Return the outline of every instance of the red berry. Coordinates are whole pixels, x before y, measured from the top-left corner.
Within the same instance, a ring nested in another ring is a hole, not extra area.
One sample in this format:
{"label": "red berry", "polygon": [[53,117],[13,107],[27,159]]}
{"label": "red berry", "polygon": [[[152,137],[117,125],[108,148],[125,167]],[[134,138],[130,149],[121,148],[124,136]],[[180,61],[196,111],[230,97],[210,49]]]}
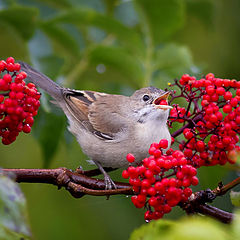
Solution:
{"label": "red berry", "polygon": [[183,182],[182,183],[184,187],[188,187],[192,184],[191,183],[189,179],[183,179]]}
{"label": "red berry", "polygon": [[149,149],[149,153],[150,155],[154,155],[154,153],[156,150],[156,148],[154,147],[150,147]]}
{"label": "red berry", "polygon": [[225,91],[226,90],[222,87],[219,87],[216,89],[216,93],[221,96],[224,95]]}
{"label": "red berry", "polygon": [[215,93],[215,87],[213,86],[208,86],[206,89],[207,94],[211,96],[212,95]]}
{"label": "red berry", "polygon": [[148,192],[148,194],[152,196],[156,195],[156,191],[154,187],[150,187],[147,192]]}
{"label": "red berry", "polygon": [[0,60],[0,72],[3,71],[5,70],[3,69],[5,69],[7,64],[6,63],[4,60]]}
{"label": "red berry", "polygon": [[135,160],[135,158],[133,154],[129,153],[128,153],[126,157],[127,161],[130,163],[134,162]]}
{"label": "red berry", "polygon": [[191,188],[185,188],[183,191],[183,192],[186,197],[190,197],[192,193],[192,192]]}
{"label": "red berry", "polygon": [[122,175],[122,177],[126,179],[129,178],[129,175],[127,170],[123,170]]}
{"label": "red berry", "polygon": [[205,150],[205,143],[203,141],[199,141],[196,143],[196,147],[199,152],[201,152]]}
{"label": "red berry", "polygon": [[165,191],[165,186],[160,182],[156,182],[154,188],[155,186],[155,190],[157,191],[161,191],[159,192],[162,193]]}
{"label": "red berry", "polygon": [[216,123],[218,120],[217,116],[214,114],[213,113],[210,117],[209,121],[213,123]]}
{"label": "red berry", "polygon": [[161,139],[159,143],[159,147],[165,149],[168,147],[168,140],[164,139]]}
{"label": "red berry", "polygon": [[31,131],[31,127],[27,124],[23,126],[23,132],[26,133],[30,133]]}
{"label": "red berry", "polygon": [[163,211],[164,213],[168,213],[171,212],[172,208],[167,204],[166,203],[163,207]]}
{"label": "red berry", "polygon": [[230,100],[230,104],[232,107],[236,107],[238,105],[238,101],[237,98],[233,98]]}
{"label": "red berry", "polygon": [[223,108],[223,112],[226,113],[230,113],[232,110],[232,106],[229,104],[225,105]]}
{"label": "red berry", "polygon": [[142,184],[141,182],[142,188],[149,188],[151,185],[150,181],[147,179],[142,180]]}
{"label": "red berry", "polygon": [[198,185],[199,181],[197,177],[195,175],[193,178],[192,176],[191,183],[191,184],[195,186]]}
{"label": "red berry", "polygon": [[20,71],[21,67],[22,66],[18,63],[15,63],[14,66],[14,71],[18,71],[16,72]]}
{"label": "red berry", "polygon": [[10,74],[6,74],[3,76],[3,80],[7,83],[10,83],[12,80],[12,78]]}
{"label": "red berry", "polygon": [[232,93],[228,91],[229,92],[225,92],[224,97],[225,100],[230,100],[232,97]]}
{"label": "red berry", "polygon": [[12,63],[13,65],[15,61],[13,57],[8,57],[6,61],[7,64]]}
{"label": "red berry", "polygon": [[144,173],[147,178],[152,178],[153,176],[153,174],[151,170],[146,170],[145,173]]}

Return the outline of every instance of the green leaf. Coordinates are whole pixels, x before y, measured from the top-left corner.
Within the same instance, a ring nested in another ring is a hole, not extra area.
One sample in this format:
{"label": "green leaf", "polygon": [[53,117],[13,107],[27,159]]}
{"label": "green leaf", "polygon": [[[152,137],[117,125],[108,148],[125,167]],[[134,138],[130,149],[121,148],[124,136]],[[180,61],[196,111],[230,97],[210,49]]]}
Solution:
{"label": "green leaf", "polygon": [[[175,222],[166,220],[160,220],[158,221],[152,221],[151,223],[147,224],[146,224],[135,230],[133,232],[131,235],[130,240],[150,240],[159,239],[165,240],[171,229],[173,229],[176,224]],[[161,239],[160,237],[161,235]]]}
{"label": "green leaf", "polygon": [[240,226],[239,228],[240,224],[240,210],[237,210],[235,213],[234,218],[232,223],[232,227],[233,237],[232,239],[240,239]]}
{"label": "green leaf", "polygon": [[230,198],[233,205],[237,207],[240,207],[240,192],[231,191],[230,194]]}
{"label": "green leaf", "polygon": [[43,2],[48,5],[56,8],[63,9],[69,8],[72,7],[72,3],[71,5],[70,1],[66,0],[34,0],[37,2],[43,3]]}
{"label": "green leaf", "polygon": [[28,224],[27,214],[26,201],[24,196],[17,184],[10,179],[9,177],[5,176],[0,171],[0,239],[16,240],[23,239],[30,239],[31,233]]}
{"label": "green leaf", "polygon": [[210,0],[187,0],[186,2],[187,10],[188,14],[193,16],[194,17],[199,19],[204,23],[206,27],[213,26],[214,7],[214,5],[212,1]]}
{"label": "green leaf", "polygon": [[229,170],[221,166],[209,166],[207,167],[202,167],[198,169],[198,175],[201,189],[208,189],[206,188],[215,189],[218,184],[218,183],[222,181],[224,177],[228,174]]}
{"label": "green leaf", "polygon": [[106,11],[108,14],[112,14],[114,10],[114,8],[118,5],[118,1],[116,0],[104,0],[104,2],[106,6]]}
{"label": "green leaf", "polygon": [[64,117],[52,113],[48,113],[40,110],[38,114],[38,118],[36,120],[35,125],[34,123],[33,133],[37,139],[38,139],[41,146],[42,151],[44,159],[44,166],[45,168],[49,167],[50,164],[53,157],[57,150],[64,129],[65,123],[66,122]]}
{"label": "green leaf", "polygon": [[142,23],[144,27],[145,34],[153,39],[156,44],[161,42],[169,38],[169,37],[183,26],[185,15],[185,5],[184,1],[180,0],[151,0],[151,3],[147,0],[139,0],[135,1],[138,12],[140,15],[139,19]]}
{"label": "green leaf", "polygon": [[184,46],[179,46],[175,44],[167,44],[160,48],[155,52],[154,63],[155,63],[153,67],[156,72],[155,77],[155,81],[160,81],[164,82],[168,81],[172,82],[172,79],[181,77],[181,75],[187,72],[189,73],[194,66],[191,53],[190,52],[188,48]]}
{"label": "green leaf", "polygon": [[200,217],[189,217],[184,219],[178,224],[176,226],[170,234],[169,239],[182,240],[182,239],[187,240],[193,240],[191,239],[198,240],[213,240],[211,239],[225,240],[229,238],[229,234],[226,230],[224,224],[222,224],[216,221],[206,217],[198,218]]}
{"label": "green leaf", "polygon": [[190,217],[186,218],[183,218],[177,221],[170,221],[162,220],[154,221],[149,224],[143,226],[133,232],[130,238],[130,240],[179,240],[212,240],[212,239],[225,240],[230,239],[230,235],[225,225],[213,220],[206,217]]}
{"label": "green leaf", "polygon": [[48,77],[52,79],[56,79],[59,75],[63,66],[64,62],[64,60],[55,55],[48,55],[50,56],[45,56],[40,58],[39,61],[41,65],[41,72],[45,72],[43,73],[48,76]]}
{"label": "green leaf", "polygon": [[4,21],[8,23],[10,25],[15,28],[15,29],[21,37],[25,40],[29,40],[32,36],[35,30],[36,26],[36,22],[38,14],[38,10],[37,8],[22,6],[14,5],[8,9],[4,9],[0,11],[0,21]]}
{"label": "green leaf", "polygon": [[0,30],[1,28],[0,40],[1,44],[0,45],[0,57],[1,59],[5,59],[10,56],[14,57],[17,61],[17,59],[21,59],[26,61],[29,59],[27,46],[23,38],[19,34],[14,27],[13,27],[6,22],[0,20]]}
{"label": "green leaf", "polygon": [[92,26],[97,27],[105,31],[110,34],[112,34],[119,40],[129,47],[129,49],[137,51],[141,55],[144,48],[143,47],[143,43],[140,36],[137,32],[111,17],[102,14],[90,9],[82,8],[75,8],[77,9],[72,9],[50,20],[49,23],[70,23],[79,26],[83,27],[88,26]]}
{"label": "green leaf", "polygon": [[157,50],[155,54],[155,67],[154,65],[155,70],[161,69],[162,70],[166,69],[167,70],[173,75],[179,74],[183,74],[186,69],[188,69],[193,66],[193,62],[191,53],[190,51],[187,47],[183,46],[179,46],[175,44],[171,43],[165,45]]}
{"label": "green leaf", "polygon": [[124,49],[122,48],[110,46],[98,46],[89,51],[89,59],[90,63],[96,65],[100,64],[104,64],[107,72],[108,67],[113,68],[114,68],[121,74],[127,78],[126,81],[130,81],[133,85],[138,86],[138,87],[142,85],[143,79],[143,70],[140,62],[133,56]]}
{"label": "green leaf", "polygon": [[80,53],[79,51],[79,47],[75,39],[66,31],[60,27],[54,24],[50,24],[47,22],[43,22],[45,23],[40,24],[40,27],[43,32],[49,37],[52,42],[53,46],[55,49],[56,53],[60,51],[63,51],[64,54],[70,55],[75,58],[77,58],[78,57]]}

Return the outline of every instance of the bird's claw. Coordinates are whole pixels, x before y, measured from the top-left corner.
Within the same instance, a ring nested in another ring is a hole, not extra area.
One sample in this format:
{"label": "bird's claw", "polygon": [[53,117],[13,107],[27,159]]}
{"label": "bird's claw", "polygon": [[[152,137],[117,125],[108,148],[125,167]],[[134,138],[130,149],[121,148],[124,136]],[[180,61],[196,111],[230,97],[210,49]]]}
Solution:
{"label": "bird's claw", "polygon": [[106,177],[106,175],[104,176],[105,190],[117,189],[117,187],[114,182],[110,177],[110,176],[107,175]]}

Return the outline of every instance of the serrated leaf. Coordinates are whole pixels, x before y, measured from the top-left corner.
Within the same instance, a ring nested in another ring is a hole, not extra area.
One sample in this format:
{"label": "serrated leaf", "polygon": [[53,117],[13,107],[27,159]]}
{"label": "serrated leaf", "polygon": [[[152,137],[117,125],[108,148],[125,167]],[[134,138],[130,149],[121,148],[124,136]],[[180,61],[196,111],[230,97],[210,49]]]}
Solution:
{"label": "serrated leaf", "polygon": [[182,27],[184,22],[185,16],[185,5],[184,1],[180,0],[151,0],[151,3],[147,0],[139,0],[135,1],[137,9],[140,15],[139,19],[145,27],[145,34],[149,35],[149,33],[156,44],[161,42],[167,39],[174,33]]}
{"label": "serrated leaf", "polygon": [[237,207],[240,207],[240,192],[231,191],[230,194],[230,198],[233,205]]}
{"label": "serrated leaf", "polygon": [[140,86],[143,81],[143,70],[140,62],[133,56],[124,49],[122,48],[110,46],[98,46],[94,48],[89,52],[89,60],[91,64],[96,64],[94,65],[102,64],[106,64],[106,70],[108,66],[111,67],[115,68],[120,73],[127,77],[126,81],[132,81],[136,86]]}
{"label": "serrated leaf", "polygon": [[38,118],[36,120],[35,125],[34,123],[33,133],[38,140],[41,146],[42,151],[44,160],[44,166],[45,168],[49,167],[50,164],[52,159],[58,148],[59,143],[64,130],[65,122],[65,117],[56,115],[57,114],[49,113],[40,110],[38,114]]}
{"label": "serrated leaf", "polygon": [[9,177],[5,176],[0,171],[0,239],[18,240],[21,239],[30,239],[31,234],[29,229],[27,216],[26,201],[24,196],[17,184],[10,179]]}
{"label": "serrated leaf", "polygon": [[35,30],[38,13],[38,9],[36,8],[23,6],[13,5],[13,6],[7,9],[0,10],[0,21],[4,21],[11,25],[18,33],[23,39],[28,40],[31,38]]}
{"label": "serrated leaf", "polygon": [[60,27],[54,24],[50,24],[45,22],[41,24],[40,23],[40,27],[43,32],[47,35],[52,42],[53,43],[53,47],[55,47],[57,53],[59,50],[64,52],[66,54],[70,54],[72,57],[77,58],[79,55],[79,47],[75,39],[66,31]]}
{"label": "serrated leaf", "polygon": [[72,9],[50,20],[49,23],[70,23],[79,26],[92,26],[97,27],[109,33],[114,35],[117,39],[121,41],[132,50],[137,51],[141,55],[144,48],[143,47],[143,43],[140,36],[137,32],[111,17],[102,14],[95,11],[91,9],[81,8]]}

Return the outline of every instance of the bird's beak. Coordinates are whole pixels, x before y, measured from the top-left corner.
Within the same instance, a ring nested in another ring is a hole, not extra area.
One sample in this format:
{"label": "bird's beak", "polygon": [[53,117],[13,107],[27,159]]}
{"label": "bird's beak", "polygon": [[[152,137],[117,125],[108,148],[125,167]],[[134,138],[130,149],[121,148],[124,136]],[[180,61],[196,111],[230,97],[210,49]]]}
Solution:
{"label": "bird's beak", "polygon": [[168,105],[168,101],[167,100],[170,94],[169,90],[168,92],[166,92],[162,95],[153,101],[154,107],[158,108],[159,109],[165,110],[170,109],[174,108],[173,107]]}

